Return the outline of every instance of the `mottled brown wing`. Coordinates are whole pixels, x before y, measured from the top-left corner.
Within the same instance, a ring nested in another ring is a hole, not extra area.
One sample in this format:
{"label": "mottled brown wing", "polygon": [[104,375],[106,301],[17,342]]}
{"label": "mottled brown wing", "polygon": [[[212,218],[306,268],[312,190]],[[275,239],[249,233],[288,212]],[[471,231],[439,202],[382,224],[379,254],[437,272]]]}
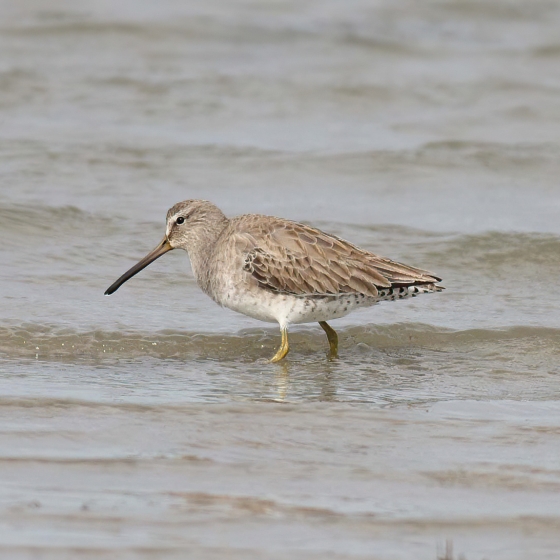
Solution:
{"label": "mottled brown wing", "polygon": [[308,226],[279,219],[270,218],[246,224],[238,240],[245,255],[244,269],[258,281],[260,287],[276,292],[303,295],[361,294],[374,297],[378,295],[378,288],[434,283],[441,280],[425,271],[395,262],[363,250],[343,240]]}

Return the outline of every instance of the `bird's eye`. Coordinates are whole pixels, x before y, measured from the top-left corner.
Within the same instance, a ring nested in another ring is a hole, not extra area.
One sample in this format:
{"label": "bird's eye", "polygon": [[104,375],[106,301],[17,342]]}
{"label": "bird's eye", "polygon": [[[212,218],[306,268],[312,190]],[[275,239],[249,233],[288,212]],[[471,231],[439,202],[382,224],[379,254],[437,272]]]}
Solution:
{"label": "bird's eye", "polygon": [[180,225],[184,223],[185,219],[185,218],[181,216],[176,219],[176,223]]}

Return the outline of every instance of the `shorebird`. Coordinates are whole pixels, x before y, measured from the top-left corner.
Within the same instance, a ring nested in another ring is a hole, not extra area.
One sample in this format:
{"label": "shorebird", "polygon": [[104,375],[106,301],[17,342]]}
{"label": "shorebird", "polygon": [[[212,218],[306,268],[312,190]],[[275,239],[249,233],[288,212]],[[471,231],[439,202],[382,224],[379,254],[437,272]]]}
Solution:
{"label": "shorebird", "polygon": [[212,203],[202,200],[188,200],[175,204],[167,213],[165,236],[157,247],[126,272],[106,290],[105,295],[111,295],[125,282],[170,250],[182,249],[188,252],[195,278],[200,288],[218,304],[262,321],[279,323],[281,333],[281,345],[269,362],[279,362],[289,352],[288,329],[290,324],[318,322],[326,334],[330,349],[329,356],[335,358],[338,354],[338,335],[326,321],[342,317],[357,308],[370,306],[384,300],[397,300],[425,293],[442,291],[443,287],[436,284],[442,280],[426,271],[393,261],[369,252],[333,235],[307,225],[271,216],[248,214],[229,219]]}

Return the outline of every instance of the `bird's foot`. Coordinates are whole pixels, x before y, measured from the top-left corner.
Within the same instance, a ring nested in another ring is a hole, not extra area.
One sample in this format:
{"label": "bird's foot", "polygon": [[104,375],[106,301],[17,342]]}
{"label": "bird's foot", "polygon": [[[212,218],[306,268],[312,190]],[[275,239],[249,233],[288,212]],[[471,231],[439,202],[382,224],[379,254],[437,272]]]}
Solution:
{"label": "bird's foot", "polygon": [[282,337],[282,341],[280,347],[276,353],[269,361],[269,363],[276,363],[283,359],[288,354],[289,350],[288,338],[287,329],[281,329]]}
{"label": "bird's foot", "polygon": [[329,325],[325,321],[321,321],[319,324],[326,334],[328,339],[330,350],[327,356],[329,360],[334,360],[338,358],[338,336],[335,330]]}

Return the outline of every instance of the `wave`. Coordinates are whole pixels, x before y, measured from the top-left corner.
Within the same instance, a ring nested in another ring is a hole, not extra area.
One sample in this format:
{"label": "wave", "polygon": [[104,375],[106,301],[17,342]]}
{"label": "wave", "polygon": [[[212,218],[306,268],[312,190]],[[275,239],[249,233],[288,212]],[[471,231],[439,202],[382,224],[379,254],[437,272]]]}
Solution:
{"label": "wave", "polygon": [[[300,151],[296,146],[289,149],[276,149],[233,143],[194,143],[187,145],[170,142],[136,146],[110,142],[93,144],[86,142],[54,152],[51,138],[44,140],[20,140],[0,141],[3,159],[11,162],[15,159],[26,162],[25,166],[44,165],[43,161],[72,163],[81,162],[86,165],[98,164],[131,168],[138,167],[160,169],[162,165],[168,166],[173,162],[184,165],[185,157],[207,160],[214,165],[216,159],[229,160],[236,165],[256,165],[269,169],[288,164],[297,169],[313,171],[329,169],[334,172],[354,175],[358,173],[378,174],[387,170],[419,167],[503,169],[509,173],[513,170],[546,168],[547,172],[558,167],[558,147],[552,143],[513,144],[502,142],[481,142],[450,140],[424,143],[414,147],[399,149],[321,151],[310,153],[307,149]],[[91,79],[91,84],[103,87],[131,88],[144,92],[149,91],[158,97],[160,91],[180,85],[190,90],[189,80],[162,82],[119,76]],[[337,86],[329,93],[323,85],[320,95],[334,98],[361,97],[366,99],[392,97],[402,93],[375,86]],[[293,85],[294,89],[288,93],[300,99],[317,99],[317,91],[313,88],[302,90]],[[549,90],[550,95],[557,97],[558,90]],[[234,81],[227,88],[238,87],[238,83]]]}
{"label": "wave", "polygon": [[529,275],[535,280],[543,277],[548,281],[551,272],[557,274],[560,251],[560,237],[552,234],[504,232],[493,231],[474,235],[459,235],[447,240],[441,240],[437,245],[437,251],[430,251],[430,257],[436,264],[463,267],[470,270],[481,270],[489,272],[496,272],[500,270],[516,268],[516,277],[521,277],[520,271],[530,269]]}
{"label": "wave", "polygon": [[438,12],[442,12],[466,18],[484,19],[486,21],[492,19],[502,22],[509,20],[516,20],[525,21],[538,18],[556,16],[555,4],[545,0],[528,3],[524,2],[487,2],[479,0],[457,0],[453,2],[436,3]]}
{"label": "wave", "polygon": [[[451,267],[459,271],[481,271],[498,275],[516,270],[515,275],[529,275],[536,281],[557,273],[558,256],[560,252],[560,236],[552,234],[490,231],[477,234],[461,234],[450,232],[436,232],[392,224],[360,225],[344,223],[319,221],[311,224],[345,238],[354,239],[358,236],[362,238],[362,245],[374,248],[384,248],[391,253],[397,246],[404,255],[409,249],[416,255],[421,255],[431,267]],[[140,229],[145,233],[147,239],[159,239],[163,225],[159,216],[150,221],[135,221],[132,225],[120,215],[108,215],[88,212],[73,206],[56,207],[38,204],[0,205],[0,233],[5,247],[48,245],[49,249],[42,254],[78,265],[84,258],[105,260],[108,254],[122,256],[123,246],[128,248]],[[115,238],[119,238],[121,242],[115,245]],[[382,249],[373,249],[382,253]]]}
{"label": "wave", "polygon": [[[90,359],[98,361],[125,360],[147,357],[159,359],[194,359],[201,357],[208,359],[230,359],[233,355],[253,360],[256,352],[260,354],[264,345],[273,349],[278,340],[278,332],[274,329],[251,329],[232,334],[203,333],[166,330],[152,333],[126,332],[97,330],[80,332],[51,325],[22,325],[13,327],[0,327],[0,356],[9,359],[31,358],[44,360],[67,361]],[[526,349],[533,345],[560,350],[560,329],[543,327],[517,326],[501,329],[480,329],[452,330],[421,323],[398,323],[387,325],[371,325],[338,329],[343,347],[365,346],[378,349],[399,348],[423,348],[441,351],[464,350],[474,346],[501,345]],[[293,342],[301,350],[317,350],[324,347],[324,336],[322,332],[298,329],[290,335]]]}
{"label": "wave", "polygon": [[470,142],[449,140],[447,141],[431,142],[427,143],[411,154],[418,162],[449,166],[470,166],[474,163],[485,168],[520,167],[527,167],[546,164],[557,164],[557,147],[550,143],[536,144],[510,144],[494,142]]}
{"label": "wave", "polygon": [[551,143],[529,144],[509,144],[501,142],[475,142],[452,140],[428,142],[412,149],[392,150],[357,151],[320,155],[307,155],[302,165],[320,165],[355,173],[357,169],[363,172],[369,170],[375,173],[395,167],[401,169],[403,165],[414,166],[457,168],[466,168],[481,167],[485,169],[505,169],[509,171],[513,168],[558,167],[557,147]]}
{"label": "wave", "polygon": [[[123,254],[123,243],[115,244],[114,237],[131,236],[140,229],[145,233],[147,238],[160,239],[162,231],[161,219],[150,221],[136,220],[131,231],[127,231],[123,226],[123,217],[119,215],[110,215],[88,212],[71,205],[57,207],[34,203],[32,204],[18,204],[0,205],[0,233],[5,248],[11,248],[12,252],[22,251],[27,254],[31,247],[34,260],[38,249],[41,246],[40,255],[44,263],[63,260],[75,265],[74,272],[82,266],[84,259],[87,261]],[[127,237],[124,249],[128,248],[130,239]]]}
{"label": "wave", "polygon": [[104,228],[110,227],[116,223],[110,218],[90,213],[73,206],[62,206],[56,207],[39,204],[14,204],[10,205],[0,205],[0,230],[14,234],[36,234],[42,237],[47,233],[65,233],[72,229],[96,226],[100,226]]}
{"label": "wave", "polygon": [[[224,160],[231,160],[237,164],[249,163],[284,164],[288,161],[297,163],[298,157],[305,163],[307,155],[298,153],[249,145],[228,143],[202,143],[182,144],[161,142],[136,145],[109,141],[92,143],[88,141],[65,146],[59,150],[53,147],[53,139],[17,139],[0,140],[0,159],[11,163],[15,160],[22,161],[26,168],[33,166],[43,166],[47,161],[51,166],[54,162],[75,165],[79,163],[89,166],[94,165],[102,165],[106,167],[153,168],[161,171],[161,167],[175,161],[184,165],[185,157],[199,158],[214,162],[216,158]],[[153,81],[135,80],[124,77],[111,77],[89,81],[104,87],[111,86],[145,88],[150,89],[154,87]]]}
{"label": "wave", "polygon": [[190,14],[188,17],[177,16],[174,22],[158,21],[152,20],[148,22],[134,21],[96,20],[84,18],[55,21],[36,22],[16,27],[5,27],[0,30],[6,34],[26,37],[87,35],[117,37],[156,40],[232,42],[241,43],[292,43],[297,41],[312,42],[318,41],[363,48],[390,53],[416,55],[422,46],[405,44],[401,37],[390,38],[384,33],[365,27],[324,21],[320,23],[299,21],[294,24],[255,19],[251,22],[246,18],[231,18],[207,17]]}
{"label": "wave", "polygon": [[[287,160],[294,167],[311,171],[323,171],[327,169],[333,172],[347,174],[377,174],[395,169],[434,168],[502,170],[508,173],[521,169],[545,170],[558,169],[557,147],[553,143],[527,144],[511,144],[499,142],[474,142],[451,140],[435,142],[428,142],[412,148],[400,149],[378,149],[374,150],[303,153],[295,151],[260,152],[247,153],[248,157],[260,158],[260,164],[272,167],[276,165],[285,165]],[[349,93],[333,90],[333,95],[345,96]],[[370,99],[367,88],[363,92],[364,97]],[[196,146],[190,146],[189,150],[201,150]],[[378,91],[377,95],[381,97],[384,91]],[[402,94],[393,92],[392,97]],[[262,156],[267,158],[263,164]],[[328,95],[323,90],[321,95]],[[224,149],[218,146],[216,150]],[[357,90],[353,93],[358,96]]]}
{"label": "wave", "polygon": [[560,54],[560,43],[551,43],[547,45],[542,45],[533,49],[532,54],[537,57],[550,58],[557,58]]}

